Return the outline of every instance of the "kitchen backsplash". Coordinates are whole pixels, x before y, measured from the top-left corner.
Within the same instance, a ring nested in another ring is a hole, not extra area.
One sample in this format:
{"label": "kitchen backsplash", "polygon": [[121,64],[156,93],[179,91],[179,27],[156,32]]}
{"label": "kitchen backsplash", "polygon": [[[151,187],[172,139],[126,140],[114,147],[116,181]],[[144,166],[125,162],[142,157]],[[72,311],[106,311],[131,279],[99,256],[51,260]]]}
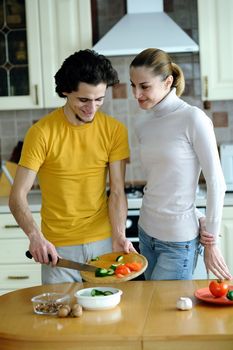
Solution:
{"label": "kitchen backsplash", "polygon": [[[134,130],[135,121],[143,117],[147,117],[150,112],[146,112],[139,109],[137,105],[137,101],[133,98],[129,81],[128,67],[134,56],[123,56],[121,57],[110,57],[113,65],[119,73],[120,83],[116,88],[108,88],[103,110],[112,115],[121,121],[128,127],[131,152],[130,162],[127,166],[127,171],[126,178],[128,182],[144,181],[144,175],[141,169],[138,157],[138,144]],[[46,109],[41,110],[0,111],[0,146],[1,156],[3,160],[8,160],[11,156],[12,152],[18,141],[23,140],[26,132],[32,124],[50,111]],[[203,103],[201,100],[201,91],[199,58],[198,54],[185,53],[183,54],[171,55],[174,61],[180,65],[183,69],[186,81],[186,87],[182,98],[189,103],[203,109]],[[184,0],[164,0],[164,9],[185,31],[198,43],[197,16],[197,11],[196,0],[182,1]],[[210,103],[210,109],[205,111],[214,123],[216,136],[218,144],[225,142],[233,142],[233,100],[228,101],[215,101]]]}

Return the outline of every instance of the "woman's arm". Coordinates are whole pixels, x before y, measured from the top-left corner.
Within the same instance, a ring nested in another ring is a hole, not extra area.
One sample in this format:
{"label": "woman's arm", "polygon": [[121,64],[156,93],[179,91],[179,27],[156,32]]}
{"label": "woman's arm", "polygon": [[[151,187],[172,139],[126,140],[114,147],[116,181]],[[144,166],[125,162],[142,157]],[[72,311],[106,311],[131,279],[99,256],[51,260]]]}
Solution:
{"label": "woman's arm", "polygon": [[[217,241],[219,235],[222,216],[222,212],[226,187],[224,177],[222,171],[212,122],[203,112],[199,111],[195,116],[195,123],[193,131],[193,146],[196,154],[199,160],[200,165],[207,184],[207,196],[206,211],[205,228],[201,234],[202,238],[200,239],[203,241],[210,240],[209,244],[204,244],[204,259],[207,271],[210,271],[219,278],[230,279],[232,278],[231,274],[217,245]],[[213,240],[211,241],[211,235],[213,236]]]}

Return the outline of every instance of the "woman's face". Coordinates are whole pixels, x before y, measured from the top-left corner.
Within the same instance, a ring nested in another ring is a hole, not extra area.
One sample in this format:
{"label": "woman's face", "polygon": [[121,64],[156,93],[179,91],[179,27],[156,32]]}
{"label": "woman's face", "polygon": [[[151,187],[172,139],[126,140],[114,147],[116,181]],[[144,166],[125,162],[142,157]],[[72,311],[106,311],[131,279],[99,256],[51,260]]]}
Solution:
{"label": "woman's face", "polygon": [[173,77],[171,75],[166,78],[163,82],[161,76],[155,76],[152,69],[148,68],[144,66],[138,67],[130,67],[130,78],[132,89],[133,95],[138,101],[140,107],[146,110],[150,109],[161,101],[170,91],[171,86],[173,81]]}

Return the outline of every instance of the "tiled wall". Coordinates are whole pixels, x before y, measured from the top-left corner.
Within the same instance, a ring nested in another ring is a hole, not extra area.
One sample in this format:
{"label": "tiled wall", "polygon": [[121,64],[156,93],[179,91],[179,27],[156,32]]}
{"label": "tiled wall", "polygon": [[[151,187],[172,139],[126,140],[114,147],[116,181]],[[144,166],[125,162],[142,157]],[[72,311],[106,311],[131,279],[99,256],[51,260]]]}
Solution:
{"label": "tiled wall", "polygon": [[[129,80],[128,67],[133,58],[129,56],[125,57],[112,57],[110,58],[120,77],[120,85],[114,89],[110,88],[108,89],[103,110],[121,120],[128,127],[131,152],[131,157],[130,162],[127,166],[127,180],[131,182],[144,180],[144,176],[138,158],[138,144],[135,136],[134,129],[135,120],[149,113],[141,110],[137,107],[137,103],[132,96]],[[9,159],[13,149],[19,140],[23,140],[25,134],[30,125],[36,120],[40,118],[48,112],[48,110],[23,110],[19,111],[0,111],[0,142],[2,159]],[[198,54],[192,54],[187,53],[183,54],[172,55],[173,60],[181,66],[184,72],[186,80],[186,87],[185,92],[182,98],[189,103],[197,106],[203,109],[203,104],[200,98],[200,75],[199,58]],[[196,0],[164,0],[165,11],[174,19],[178,22],[183,29],[198,42],[197,19],[197,11]],[[216,136],[218,143],[227,142],[233,142],[233,100],[229,101],[219,101],[211,102],[211,108],[205,112],[214,121]]]}

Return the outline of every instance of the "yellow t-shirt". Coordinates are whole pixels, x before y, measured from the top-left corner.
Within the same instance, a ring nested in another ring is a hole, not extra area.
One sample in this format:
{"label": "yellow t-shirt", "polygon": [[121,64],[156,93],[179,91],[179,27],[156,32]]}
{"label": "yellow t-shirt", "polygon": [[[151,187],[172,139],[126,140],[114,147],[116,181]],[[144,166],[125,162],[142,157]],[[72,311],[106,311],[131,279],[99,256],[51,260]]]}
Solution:
{"label": "yellow t-shirt", "polygon": [[64,114],[63,109],[59,108],[41,119],[30,128],[25,138],[19,165],[37,171],[42,195],[42,231],[46,238],[56,246],[77,245],[100,240],[111,236],[111,229],[108,214],[106,191],[106,179],[108,168],[108,163],[124,159],[129,157],[127,130],[124,125],[112,117],[101,112],[97,112],[92,123],[76,126],[69,123]]}

